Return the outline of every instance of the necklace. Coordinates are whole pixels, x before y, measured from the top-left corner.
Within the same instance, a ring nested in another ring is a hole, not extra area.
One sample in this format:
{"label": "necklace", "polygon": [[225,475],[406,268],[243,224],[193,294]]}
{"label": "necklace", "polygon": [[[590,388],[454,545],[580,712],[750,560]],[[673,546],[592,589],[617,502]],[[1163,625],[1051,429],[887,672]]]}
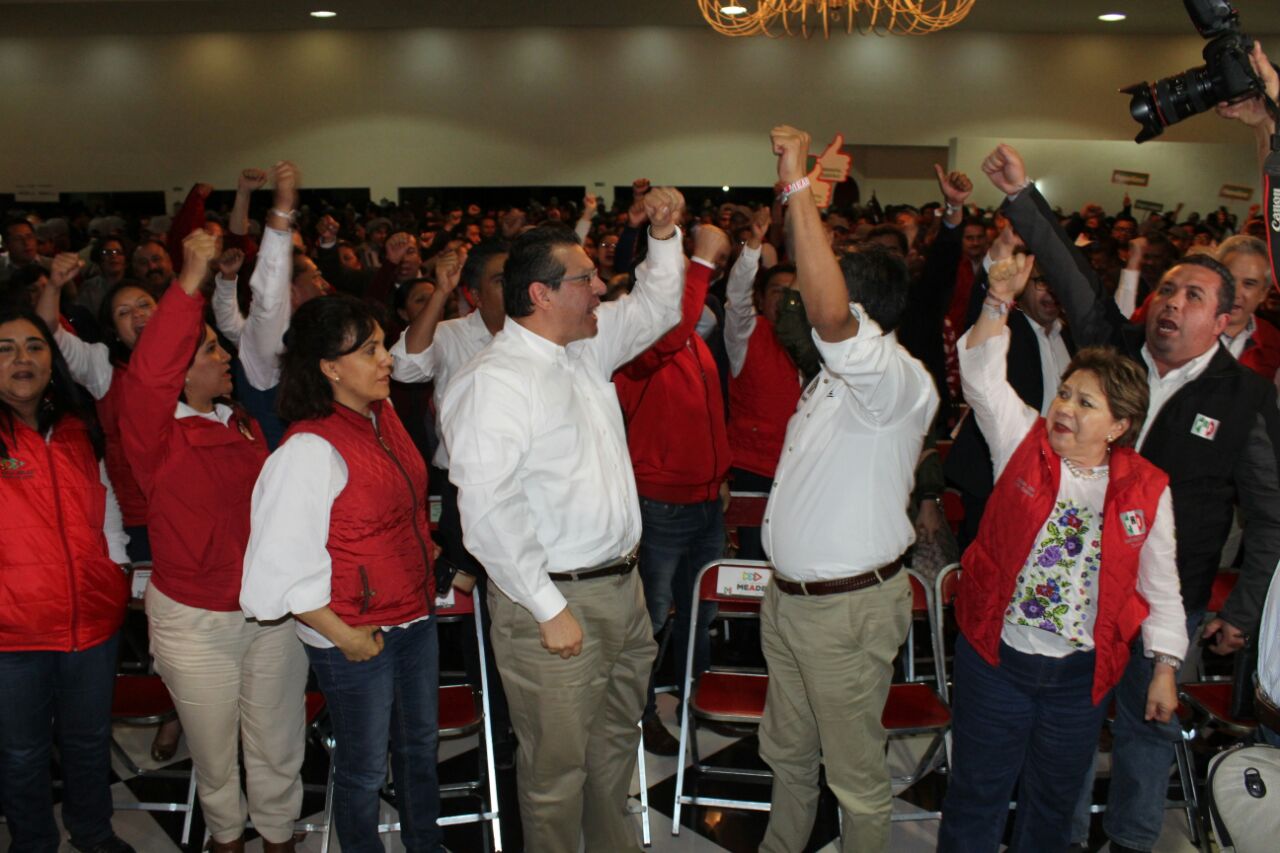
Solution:
{"label": "necklace", "polygon": [[1105,464],[1094,468],[1088,468],[1079,466],[1066,457],[1061,457],[1064,464],[1073,475],[1078,478],[1090,480],[1100,479],[1109,475],[1109,465]]}

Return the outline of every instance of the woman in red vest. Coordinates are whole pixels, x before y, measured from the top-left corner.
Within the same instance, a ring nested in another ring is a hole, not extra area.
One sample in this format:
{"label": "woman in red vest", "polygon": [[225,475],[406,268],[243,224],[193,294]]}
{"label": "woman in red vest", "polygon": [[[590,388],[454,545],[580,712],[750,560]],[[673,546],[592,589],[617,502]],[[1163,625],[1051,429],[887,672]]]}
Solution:
{"label": "woman in red vest", "polygon": [[1172,508],[1167,476],[1133,451],[1148,405],[1148,383],[1139,365],[1109,349],[1081,350],[1068,367],[1046,418],[1024,404],[1006,381],[1007,315],[1030,273],[1033,259],[1021,255],[993,265],[983,313],[959,344],[964,391],[991,450],[997,481],[975,540],[965,553],[956,607],[959,629],[954,674],[952,767],[939,836],[939,851],[997,851],[1016,782],[1017,815],[1011,850],[1066,851],[1072,815],[1093,758],[1111,692],[1125,669],[1135,637],[1143,635],[1134,653],[1155,656],[1155,675],[1148,691],[1147,718],[1167,721],[1178,705],[1174,675],[1188,643],[1176,568]]}
{"label": "woman in red vest", "polygon": [[[212,850],[227,853],[244,850],[243,831],[249,817],[263,840],[264,851],[293,851],[293,834],[302,799],[300,771],[304,750],[306,660],[289,622],[271,624],[246,620],[238,602],[253,485],[268,455],[260,426],[231,400],[230,357],[204,319],[206,301],[201,292],[217,249],[214,236],[199,230],[185,239],[183,275],[168,289],[134,350],[123,390],[129,403],[121,415],[122,437],[129,461],[146,498],[154,568],[145,598],[154,664],[173,697],[189,747]],[[287,211],[280,210],[280,187],[293,181],[277,169],[277,207],[268,215],[267,227],[288,231]],[[242,744],[247,778],[247,802],[242,798],[239,750]]]}
{"label": "woman in red vest", "polygon": [[63,781],[62,817],[73,846],[82,852],[131,853],[132,848],[113,834],[110,783],[110,713],[118,642],[130,585],[120,565],[127,560],[119,510],[100,462],[102,448],[91,403],[77,388],[46,324],[29,310],[1,309],[0,314],[0,507],[0,695],[0,807],[6,817],[13,850],[55,853],[61,840],[54,818],[50,764],[55,730]]}
{"label": "woman in red vest", "polygon": [[245,612],[264,620],[293,615],[334,725],[334,819],[342,849],[354,853],[384,850],[378,834],[380,792],[387,775],[387,748],[389,740],[403,845],[411,853],[439,851],[437,761],[438,669],[432,560],[427,510],[427,468],[388,399],[393,362],[371,307],[352,296],[325,296],[306,303],[293,315],[277,398],[280,415],[293,424],[254,488],[251,536],[240,600]]}

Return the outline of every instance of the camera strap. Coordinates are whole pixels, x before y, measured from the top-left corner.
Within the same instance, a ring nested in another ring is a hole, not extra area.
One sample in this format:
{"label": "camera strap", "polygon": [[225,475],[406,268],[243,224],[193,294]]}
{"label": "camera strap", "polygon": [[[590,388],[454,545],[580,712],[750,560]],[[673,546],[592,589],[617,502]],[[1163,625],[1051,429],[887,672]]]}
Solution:
{"label": "camera strap", "polygon": [[1264,203],[1263,216],[1267,224],[1269,259],[1271,266],[1273,287],[1280,286],[1280,229],[1280,108],[1264,91],[1263,96],[1266,107],[1277,127],[1271,138],[1271,150],[1263,165],[1263,199]]}

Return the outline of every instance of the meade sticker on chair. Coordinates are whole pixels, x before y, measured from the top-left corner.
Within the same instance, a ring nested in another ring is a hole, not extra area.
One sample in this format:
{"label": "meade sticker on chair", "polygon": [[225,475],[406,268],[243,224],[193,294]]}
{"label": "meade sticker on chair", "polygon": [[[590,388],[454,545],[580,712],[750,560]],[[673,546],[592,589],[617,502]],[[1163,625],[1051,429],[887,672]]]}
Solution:
{"label": "meade sticker on chair", "polygon": [[771,575],[771,570],[763,567],[746,567],[729,565],[719,567],[717,577],[717,593],[723,595],[756,598],[762,598]]}
{"label": "meade sticker on chair", "polygon": [[437,595],[436,600],[436,605],[437,609],[452,609],[455,605],[455,590],[451,585],[448,591],[444,596]]}

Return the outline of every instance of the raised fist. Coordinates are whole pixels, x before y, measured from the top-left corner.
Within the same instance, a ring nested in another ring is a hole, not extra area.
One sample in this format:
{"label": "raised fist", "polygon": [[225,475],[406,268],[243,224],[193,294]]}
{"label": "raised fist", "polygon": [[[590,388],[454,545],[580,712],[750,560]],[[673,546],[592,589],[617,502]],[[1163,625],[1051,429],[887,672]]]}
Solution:
{"label": "raised fist", "polygon": [[694,234],[694,256],[710,262],[716,266],[721,266],[728,257],[730,246],[729,238],[725,231],[716,226],[708,224],[702,224],[697,227]]}
{"label": "raised fist", "polygon": [[649,191],[650,187],[650,181],[646,178],[639,178],[634,180],[632,185],[633,191],[633,196],[638,197],[643,195]]}
{"label": "raised fist", "polygon": [[202,182],[195,184],[194,189],[196,196],[202,199],[207,199],[214,189],[214,187],[210,184]]}
{"label": "raised fist", "polygon": [[232,248],[224,251],[217,259],[215,264],[220,275],[226,279],[235,279],[244,261],[244,253],[240,249]]}
{"label": "raised fist", "polygon": [[76,253],[67,252],[57,254],[53,259],[50,270],[49,283],[54,287],[59,289],[76,277],[84,263]]}
{"label": "raised fist", "polygon": [[401,231],[391,235],[387,240],[384,247],[386,259],[392,265],[399,265],[415,239],[409,233]]}
{"label": "raised fist", "polygon": [[958,171],[946,173],[940,165],[935,164],[935,170],[940,189],[946,202],[953,207],[963,207],[973,191],[972,181],[964,174]]}
{"label": "raised fist", "polygon": [[684,206],[684,200],[679,191],[671,187],[651,188],[643,197],[644,213],[650,223],[650,233],[654,238],[665,239],[674,233]]}
{"label": "raised fist", "polygon": [[988,294],[1004,301],[1012,301],[1021,293],[1030,277],[1034,264],[1034,255],[1017,254],[993,264],[988,273]]}
{"label": "raised fist", "polygon": [[751,235],[747,241],[749,246],[754,249],[760,247],[767,235],[772,222],[772,215],[769,207],[762,207],[753,212],[750,225]]}
{"label": "raised fist", "polygon": [[465,254],[460,248],[440,254],[437,258],[435,268],[435,281],[437,290],[447,294],[452,292],[457,286],[460,280],[461,272]]}
{"label": "raised fist", "polygon": [[188,234],[183,241],[184,270],[200,271],[203,275],[208,273],[211,263],[217,255],[217,248],[218,238],[203,229],[199,229]]}
{"label": "raised fist", "polygon": [[589,220],[593,219],[598,209],[599,201],[598,197],[593,194],[589,193],[584,196],[581,219],[585,220]]}
{"label": "raised fist", "polygon": [[1025,167],[1020,154],[1011,146],[1001,143],[983,160],[982,169],[996,187],[1007,195],[1011,195],[1024,189],[1027,183]]}
{"label": "raised fist", "polygon": [[265,185],[267,178],[266,172],[260,169],[252,168],[242,170],[237,180],[237,192],[251,192],[260,188]]}
{"label": "raised fist", "polygon": [[807,165],[810,140],[809,134],[790,126],[780,125],[772,129],[770,136],[773,153],[778,156],[778,178],[787,184],[793,183],[804,177],[808,171]]}
{"label": "raised fist", "polygon": [[296,200],[296,191],[299,180],[299,175],[296,166],[288,161],[282,161],[275,164],[272,170],[272,178],[275,188],[276,206],[283,210],[291,210]]}

